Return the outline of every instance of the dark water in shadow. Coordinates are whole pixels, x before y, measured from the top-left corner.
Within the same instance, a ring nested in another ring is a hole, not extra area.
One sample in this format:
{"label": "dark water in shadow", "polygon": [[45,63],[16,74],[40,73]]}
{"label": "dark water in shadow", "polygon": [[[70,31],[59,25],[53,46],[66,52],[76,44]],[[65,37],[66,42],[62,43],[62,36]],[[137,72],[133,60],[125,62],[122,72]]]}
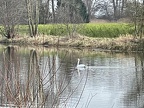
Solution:
{"label": "dark water in shadow", "polygon": [[[144,106],[144,67],[143,63],[144,59],[144,53],[133,53],[129,54],[123,53],[103,52],[88,50],[65,49],[63,48],[59,49],[51,48],[28,48],[12,46],[2,46],[0,49],[0,83],[0,103],[1,107],[28,107],[37,108],[41,107],[50,108],[88,108],[143,108]],[[77,62],[77,58],[81,59],[80,63],[87,64],[86,68],[75,69]]]}

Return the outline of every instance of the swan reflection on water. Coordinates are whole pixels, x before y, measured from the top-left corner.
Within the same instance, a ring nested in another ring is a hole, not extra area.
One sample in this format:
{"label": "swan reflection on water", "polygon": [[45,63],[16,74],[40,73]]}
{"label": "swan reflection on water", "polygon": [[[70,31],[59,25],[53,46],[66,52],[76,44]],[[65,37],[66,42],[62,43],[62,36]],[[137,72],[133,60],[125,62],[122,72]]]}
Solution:
{"label": "swan reflection on water", "polygon": [[97,68],[100,69],[98,68],[106,69],[110,68],[113,69],[126,68],[124,67],[116,66],[118,67],[113,66],[115,67],[111,66],[113,67],[109,66],[91,66],[83,64],[80,64],[80,59],[78,58],[76,69],[79,70],[84,70],[88,68],[92,68],[90,69],[95,68],[93,69]]}
{"label": "swan reflection on water", "polygon": [[78,58],[77,64],[75,68],[79,74],[81,70],[82,71],[87,71],[85,70],[89,71],[88,70],[94,71],[96,69],[124,69],[126,67],[116,66],[93,66],[82,64],[80,64],[80,59]]}

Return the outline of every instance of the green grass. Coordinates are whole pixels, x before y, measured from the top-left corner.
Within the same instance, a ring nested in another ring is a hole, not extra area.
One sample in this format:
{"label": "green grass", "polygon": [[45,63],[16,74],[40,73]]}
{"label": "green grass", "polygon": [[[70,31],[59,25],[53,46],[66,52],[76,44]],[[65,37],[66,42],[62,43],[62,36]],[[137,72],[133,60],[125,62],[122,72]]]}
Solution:
{"label": "green grass", "polygon": [[76,28],[75,32],[77,32],[79,34],[92,37],[106,37],[110,38],[117,37],[121,35],[132,34],[133,32],[134,31],[132,26],[128,24],[122,23],[109,23],[97,24],[87,23],[89,24],[79,25],[74,25],[74,26],[70,24],[67,26],[69,27],[68,29],[66,25],[61,24],[47,25],[39,25],[39,32],[40,34],[43,33],[47,35],[68,35],[69,30],[71,33],[72,29]]}
{"label": "green grass", "polygon": [[47,25],[41,25],[37,26],[39,27],[39,34],[52,35],[58,36],[59,35],[66,35],[67,33],[66,27],[64,25],[60,24],[49,24]]}
{"label": "green grass", "polygon": [[133,33],[133,29],[131,25],[123,23],[110,23],[96,24],[88,23],[90,24],[86,24],[85,27],[79,30],[79,33],[83,35],[94,37],[106,37],[110,38],[117,37],[121,35],[131,34]]}
{"label": "green grass", "polygon": [[[85,24],[70,24],[66,25],[62,24],[48,24],[42,25],[41,23],[38,27],[38,33],[41,35],[42,34],[46,35],[61,36],[67,35],[74,30],[77,33],[81,35],[83,35],[91,37],[104,37],[108,38],[119,37],[121,35],[132,34],[134,30],[132,25],[124,23],[97,23],[99,24],[95,23],[89,23]],[[28,25],[20,25],[19,28],[19,34],[27,34],[25,35],[29,34],[28,27]]]}
{"label": "green grass", "polygon": [[[57,36],[60,35],[66,35],[67,33],[66,27],[64,25],[56,24],[44,24],[46,25],[39,24],[38,29],[38,34],[51,35]],[[19,33],[22,34],[28,34],[29,33],[28,29],[28,25],[20,25],[19,28]]]}

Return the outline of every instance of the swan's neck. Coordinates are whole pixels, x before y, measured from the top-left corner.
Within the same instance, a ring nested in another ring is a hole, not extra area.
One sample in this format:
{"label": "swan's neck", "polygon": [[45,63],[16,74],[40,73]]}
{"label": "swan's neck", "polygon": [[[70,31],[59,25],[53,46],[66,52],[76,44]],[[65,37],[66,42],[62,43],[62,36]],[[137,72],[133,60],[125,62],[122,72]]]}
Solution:
{"label": "swan's neck", "polygon": [[79,65],[79,61],[78,59],[77,66]]}

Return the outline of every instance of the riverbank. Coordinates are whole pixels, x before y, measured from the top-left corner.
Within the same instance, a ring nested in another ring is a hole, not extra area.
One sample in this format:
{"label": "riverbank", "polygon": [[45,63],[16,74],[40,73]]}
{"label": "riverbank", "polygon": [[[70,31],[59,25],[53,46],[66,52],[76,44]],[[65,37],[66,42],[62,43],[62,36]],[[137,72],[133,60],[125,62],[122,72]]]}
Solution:
{"label": "riverbank", "polygon": [[67,36],[52,36],[42,35],[34,38],[26,36],[22,36],[14,38],[15,39],[10,39],[2,38],[0,39],[0,43],[9,44],[14,44],[24,46],[33,46],[31,45],[37,46],[39,45],[47,47],[52,46],[61,47],[59,46],[68,47],[75,47],[84,48],[82,47],[89,48],[97,48],[109,50],[129,51],[144,51],[144,47],[143,49],[144,43],[144,39],[142,39],[134,38],[133,36],[129,35],[122,36],[115,38],[96,38],[84,36],[78,35],[74,36],[71,38]]}

